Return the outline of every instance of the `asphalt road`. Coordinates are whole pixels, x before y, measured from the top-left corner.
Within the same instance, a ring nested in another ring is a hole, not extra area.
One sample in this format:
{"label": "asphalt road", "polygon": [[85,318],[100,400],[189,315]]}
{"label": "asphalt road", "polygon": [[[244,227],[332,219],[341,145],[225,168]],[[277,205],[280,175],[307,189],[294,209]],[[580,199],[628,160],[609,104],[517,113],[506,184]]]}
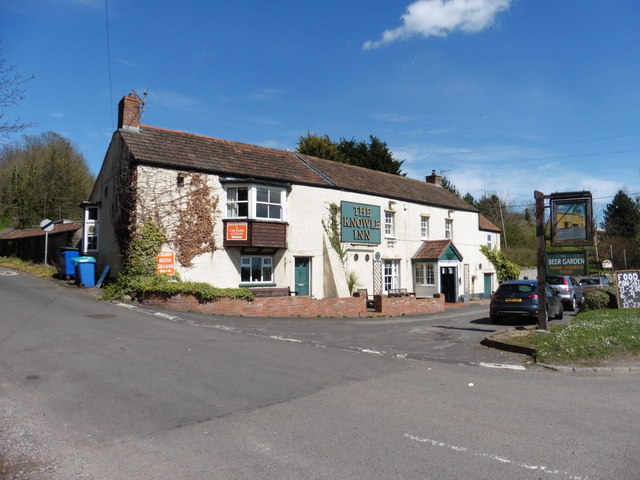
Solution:
{"label": "asphalt road", "polygon": [[535,368],[521,370],[486,368],[478,365],[497,360],[506,365],[522,365],[520,357],[479,347],[477,340],[496,328],[483,317],[483,307],[463,307],[435,317],[389,319],[267,320],[201,316],[123,307],[98,301],[78,291],[21,274],[7,275],[0,269],[0,432],[4,464],[0,478],[95,479],[133,478],[140,479],[339,479],[638,479],[640,376],[569,376]]}

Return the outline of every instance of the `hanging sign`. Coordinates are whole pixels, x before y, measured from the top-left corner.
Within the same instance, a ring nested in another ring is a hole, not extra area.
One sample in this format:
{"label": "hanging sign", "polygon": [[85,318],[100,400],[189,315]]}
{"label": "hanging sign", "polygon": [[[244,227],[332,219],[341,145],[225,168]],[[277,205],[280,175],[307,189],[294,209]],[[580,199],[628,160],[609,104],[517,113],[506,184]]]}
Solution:
{"label": "hanging sign", "polygon": [[550,195],[551,219],[551,244],[555,246],[573,245],[587,246],[593,243],[592,197],[590,192],[567,192],[565,193],[558,193]]}

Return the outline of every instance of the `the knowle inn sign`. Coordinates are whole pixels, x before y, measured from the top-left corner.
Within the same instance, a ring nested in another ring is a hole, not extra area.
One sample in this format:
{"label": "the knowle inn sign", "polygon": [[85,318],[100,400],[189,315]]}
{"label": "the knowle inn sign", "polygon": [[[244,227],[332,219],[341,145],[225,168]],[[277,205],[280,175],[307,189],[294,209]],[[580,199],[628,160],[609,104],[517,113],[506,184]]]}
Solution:
{"label": "the knowle inn sign", "polygon": [[381,244],[380,215],[380,206],[361,204],[344,201],[341,204],[341,238],[342,242],[377,244]]}

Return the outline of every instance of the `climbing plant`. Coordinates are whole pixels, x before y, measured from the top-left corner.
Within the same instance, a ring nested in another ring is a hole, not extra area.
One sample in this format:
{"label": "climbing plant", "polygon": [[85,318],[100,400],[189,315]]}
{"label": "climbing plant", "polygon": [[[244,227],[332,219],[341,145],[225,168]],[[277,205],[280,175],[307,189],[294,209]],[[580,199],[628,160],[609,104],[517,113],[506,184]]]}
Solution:
{"label": "climbing plant", "polygon": [[498,282],[501,283],[505,281],[514,280],[518,279],[521,271],[521,266],[507,260],[503,252],[496,249],[491,250],[485,245],[481,245],[480,250],[494,267],[496,271]]}
{"label": "climbing plant", "polygon": [[340,214],[340,208],[336,203],[331,203],[328,208],[328,217],[321,220],[322,226],[328,237],[331,246],[337,254],[342,264],[344,265],[346,257],[346,249],[341,240],[340,222],[339,218]]}
{"label": "climbing plant", "polygon": [[213,233],[215,223],[213,213],[217,209],[218,199],[212,197],[210,188],[206,181],[206,177],[198,174],[192,174],[188,194],[186,200],[186,208],[180,209],[178,223],[175,233],[169,240],[176,246],[177,259],[182,266],[191,266],[193,258],[201,254],[215,251],[215,245]]}

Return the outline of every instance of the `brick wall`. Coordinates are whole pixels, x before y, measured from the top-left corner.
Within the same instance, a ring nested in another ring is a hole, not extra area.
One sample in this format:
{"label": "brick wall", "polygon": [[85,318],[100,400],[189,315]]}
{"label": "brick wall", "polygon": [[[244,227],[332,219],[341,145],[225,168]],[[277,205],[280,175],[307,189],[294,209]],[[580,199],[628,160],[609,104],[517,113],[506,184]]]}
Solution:
{"label": "brick wall", "polygon": [[366,311],[366,299],[362,297],[355,297],[316,299],[309,297],[287,297],[257,298],[252,301],[238,300],[224,298],[210,302],[202,302],[190,295],[179,295],[169,298],[164,298],[159,296],[147,295],[141,301],[145,305],[167,308],[172,310],[197,312],[215,315],[228,315],[254,317],[355,317],[412,315],[440,312],[444,310],[444,296],[428,299],[418,299],[410,297],[389,298],[385,296],[380,296],[381,307],[379,312]]}

